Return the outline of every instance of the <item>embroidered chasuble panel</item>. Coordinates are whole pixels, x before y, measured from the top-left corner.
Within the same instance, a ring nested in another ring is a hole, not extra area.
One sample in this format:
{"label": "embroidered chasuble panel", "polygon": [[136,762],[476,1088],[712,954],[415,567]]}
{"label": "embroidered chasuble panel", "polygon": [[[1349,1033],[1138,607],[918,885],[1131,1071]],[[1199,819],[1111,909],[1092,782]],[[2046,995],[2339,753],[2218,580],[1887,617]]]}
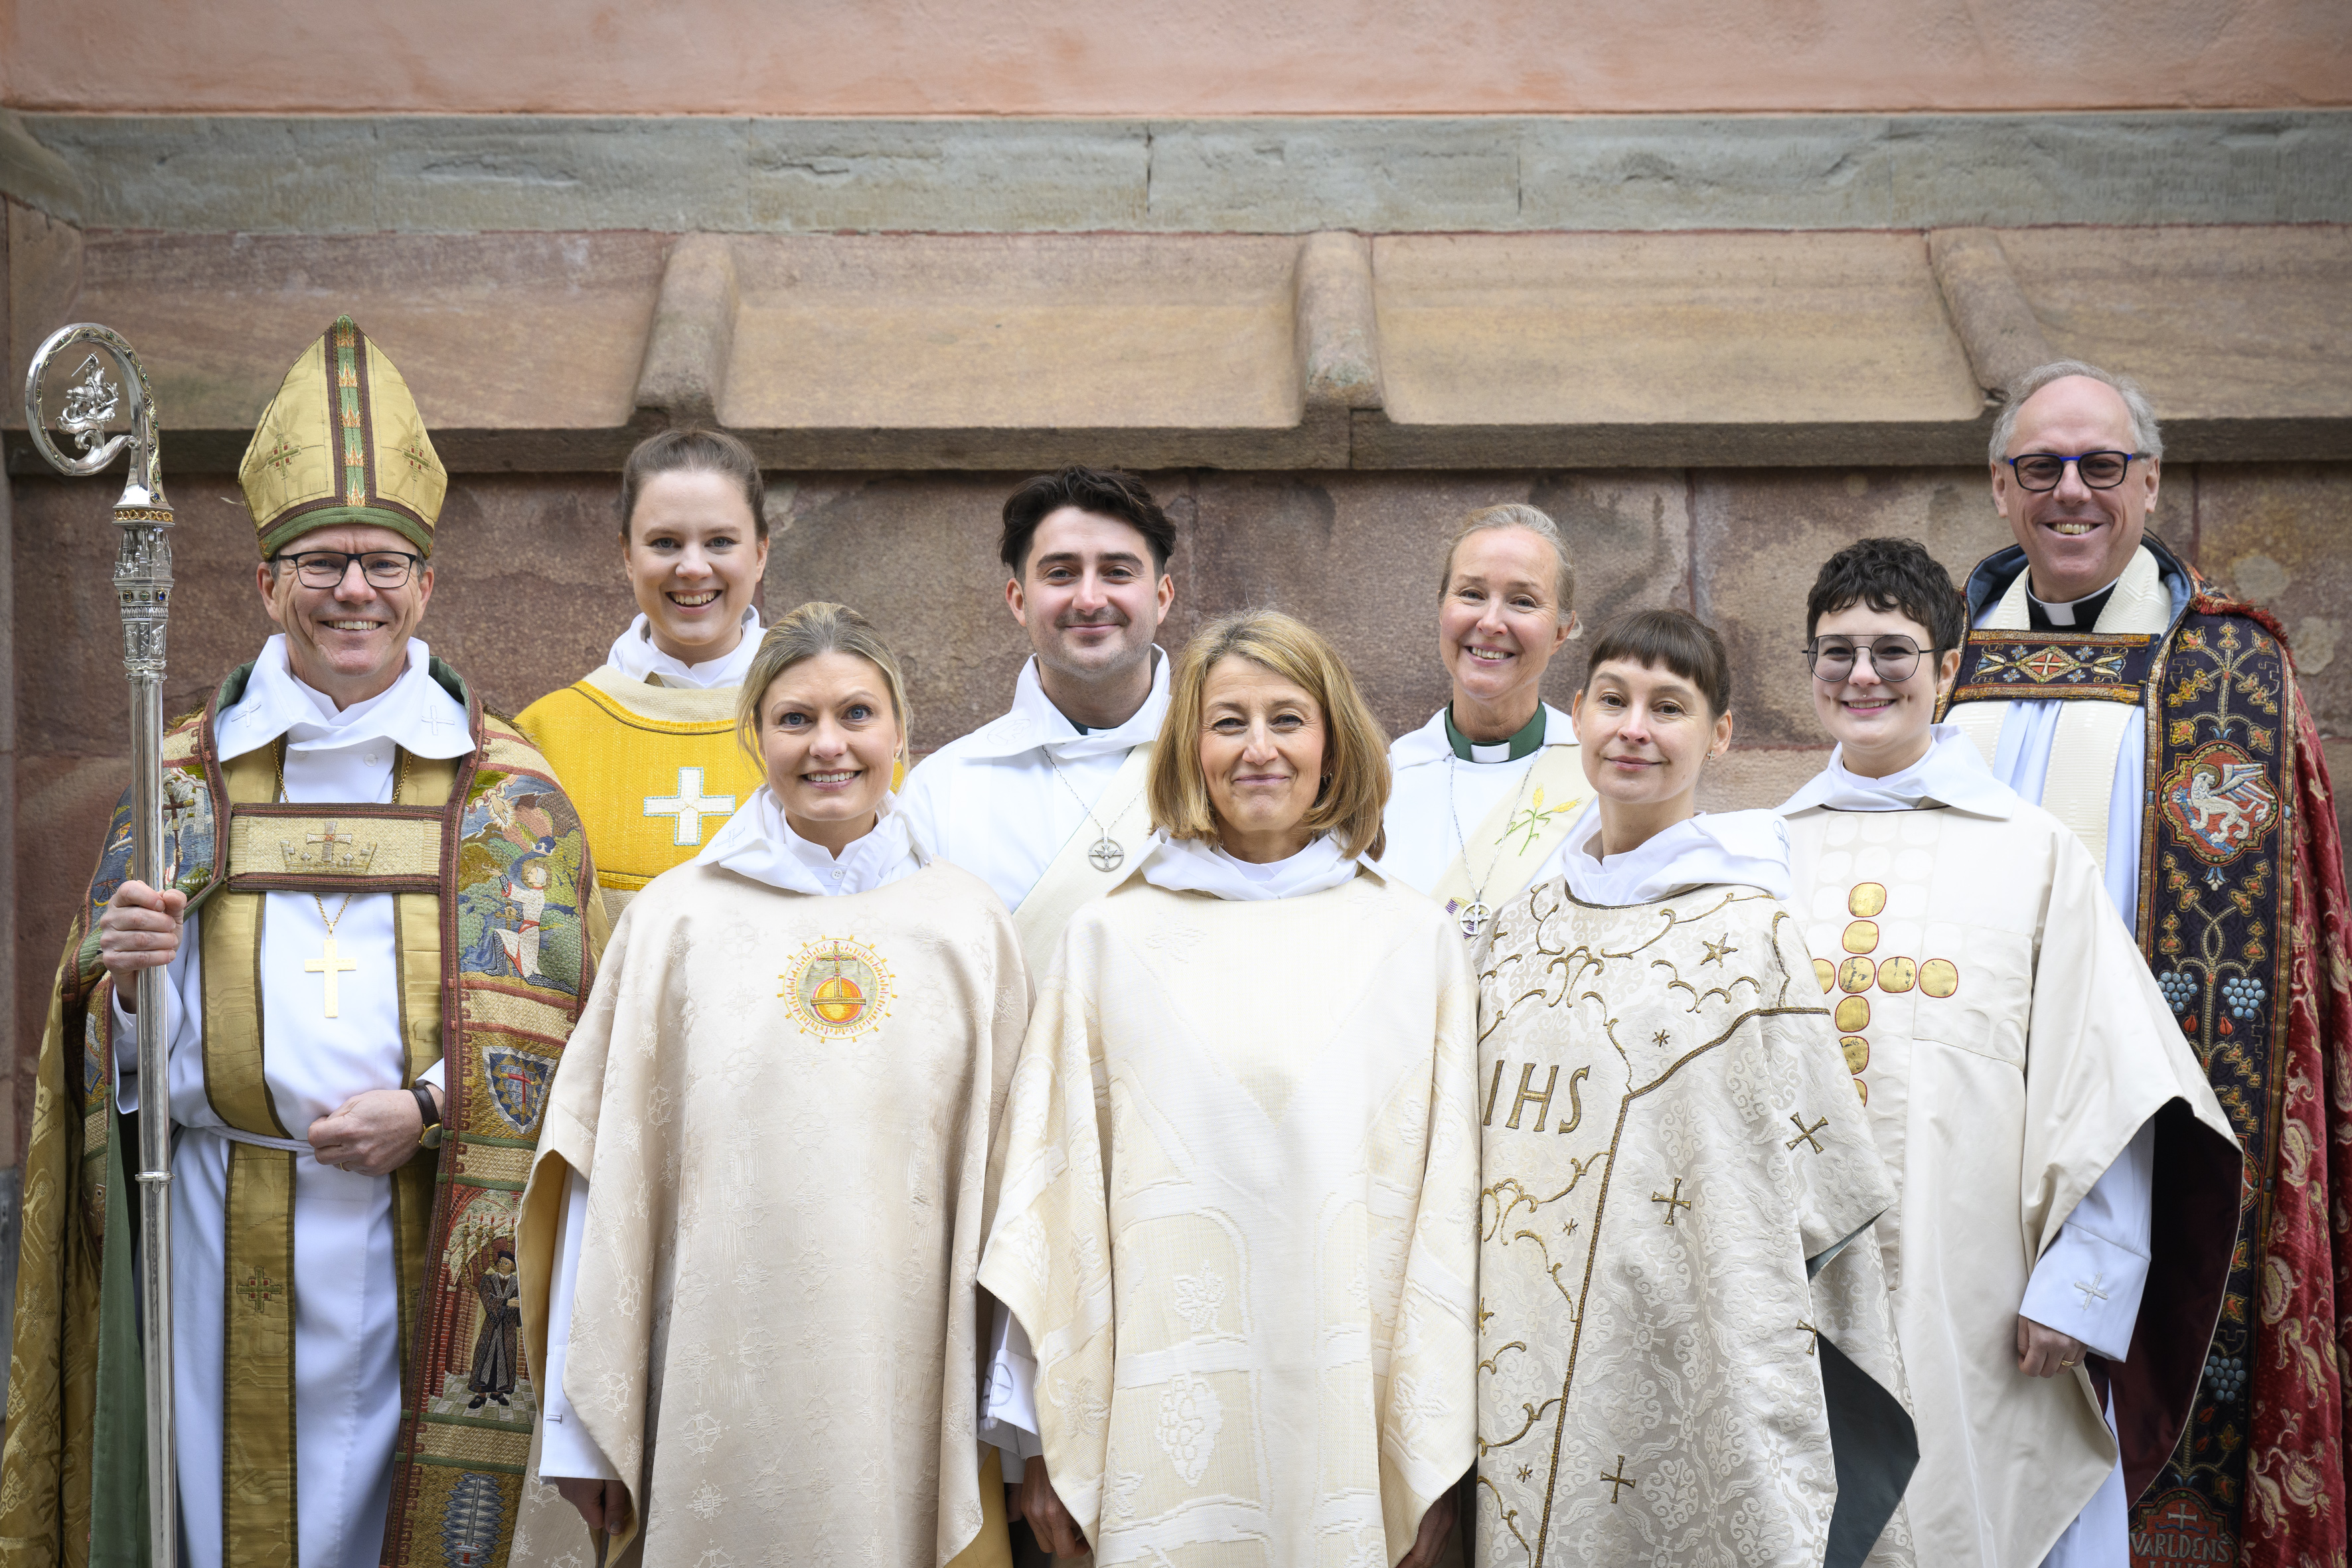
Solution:
{"label": "embroidered chasuble panel", "polygon": [[[984,882],[940,862],[872,892],[829,899],[786,893],[712,866],[683,868],[635,900],[561,1077],[527,1202],[523,1303],[532,1353],[543,1347],[555,1223],[571,1171],[587,1177],[590,1194],[564,1374],[567,1397],[639,1504],[646,1568],[789,1559],[933,1568],[961,1553],[982,1527],[976,1447],[977,1294],[989,1137],[1025,1023],[1029,987],[1010,919]],[[525,1534],[539,1563],[583,1540],[577,1514],[549,1493],[526,1512]]]}
{"label": "embroidered chasuble panel", "polygon": [[1831,1561],[1909,1562],[1894,1477],[1875,1519],[1832,1542],[1843,1455],[1833,1454],[1825,1357],[1861,1367],[1899,1422],[1902,1383],[1871,1224],[1894,1197],[1794,921],[1769,897],[1748,889],[1703,888],[1658,904],[1609,909],[1577,904],[1556,879],[1505,904],[1479,974],[1481,1132],[1478,1542],[1492,1564],[1766,1563],[1809,1567]]}
{"label": "embroidered chasuble panel", "polygon": [[[2154,646],[2139,691],[2147,742],[2136,928],[2141,950],[2243,1149],[2250,1186],[2221,1315],[2188,1426],[2171,1458],[2133,1506],[2134,1554],[2141,1563],[2180,1558],[2283,1565],[2343,1548],[2345,1332],[2331,1333],[2323,1351],[2309,1325],[2339,1322],[2338,1300],[2352,1286],[2343,1189],[2352,1185],[2352,1096],[2318,1088],[2339,1081],[2352,1010],[2340,946],[2346,921],[2333,807],[2324,759],[2274,622],[2252,607],[2220,596],[2150,535],[2146,546],[2193,595]],[[2096,773],[2053,753],[2049,780]],[[2000,698],[2065,699],[2063,689],[1997,692]]]}
{"label": "embroidered chasuble panel", "polygon": [[[446,1142],[390,1178],[404,1389],[383,1561],[387,1568],[455,1554],[480,1568],[500,1568],[510,1540],[534,1408],[530,1365],[502,1349],[514,1325],[499,1282],[549,1083],[591,976],[581,905],[603,921],[581,826],[542,759],[502,721],[485,715],[447,665],[434,660],[431,675],[467,706],[478,749],[450,763],[409,759],[394,805],[275,806],[274,755],[268,750],[221,765],[210,751],[213,719],[241,695],[248,670],[235,673],[204,712],[176,721],[164,736],[165,871],[204,917],[206,1091],[230,1126],[282,1137],[263,1077],[257,961],[258,907],[270,890],[393,894],[396,952],[370,957],[397,966],[406,1083],[446,1055]],[[129,871],[129,792],[124,792],[59,976],[41,1081],[52,1085],[27,1168],[88,1172],[68,1214],[54,1175],[27,1186],[26,1257],[37,1285],[20,1335],[0,1500],[0,1532],[23,1541],[62,1536],[61,1561],[81,1561],[80,1499],[110,1499],[132,1532],[142,1531],[142,1386],[130,1290],[98,1296],[95,1259],[129,1248],[127,1210],[109,1216],[100,1168],[112,1054],[110,985],[97,962],[94,917]],[[224,1405],[224,1520],[228,1563],[292,1568],[296,1552],[294,1433],[310,1418],[291,1398],[295,1268],[286,1217],[292,1153],[235,1144],[225,1226],[232,1249],[224,1363],[240,1370]],[[467,1379],[487,1365],[509,1401],[488,1414],[467,1410]],[[95,1341],[122,1347],[111,1371],[86,1364]],[[78,1082],[60,1072],[68,1037],[81,1047]],[[91,1451],[91,1411],[115,1437]]]}
{"label": "embroidered chasuble panel", "polygon": [[[1876,1225],[1920,1434],[1921,1461],[1905,1503],[1922,1563],[1959,1568],[2041,1561],[2112,1471],[2117,1456],[2090,1377],[2031,1379],[2015,1372],[2014,1329],[2032,1270],[2076,1205],[2153,1117],[2165,1182],[2155,1204],[2155,1256],[2129,1366],[2110,1370],[2128,1473],[2146,1475],[2163,1460],[2190,1408],[2229,1263],[2238,1160],[2221,1112],[2084,848],[2051,814],[2023,804],[2006,820],[1947,809],[1798,812],[1788,818],[1797,910],[1873,1131],[1895,1175],[1899,1201]],[[2087,1268],[2060,1283],[2104,1300],[2116,1280]],[[2181,1184],[2216,1190],[2221,1200],[2200,1206],[2178,1198]]]}
{"label": "embroidered chasuble panel", "polygon": [[1423,1512],[1472,1464],[1475,1163],[1471,993],[1454,923],[1419,894],[1367,872],[1338,889],[1255,903],[1169,892],[1135,878],[1076,911],[1035,1010],[1006,1113],[1002,1185],[982,1282],[1013,1311],[1036,1348],[1040,1435],[1055,1484],[1105,1564],[1178,1563],[1209,1568],[1391,1563],[1411,1546]]}
{"label": "embroidered chasuble panel", "polygon": [[763,773],[743,748],[734,723],[739,689],[658,688],[606,670],[541,698],[524,710],[517,724],[545,753],[583,820],[606,894],[632,894],[662,872],[693,858],[721,825],[763,784]]}

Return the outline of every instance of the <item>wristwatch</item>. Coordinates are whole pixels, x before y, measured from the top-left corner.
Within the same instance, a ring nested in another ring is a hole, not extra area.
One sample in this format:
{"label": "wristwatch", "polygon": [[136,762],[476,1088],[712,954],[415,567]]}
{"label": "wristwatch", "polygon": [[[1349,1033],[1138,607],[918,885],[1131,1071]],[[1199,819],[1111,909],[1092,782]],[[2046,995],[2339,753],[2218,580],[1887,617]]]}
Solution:
{"label": "wristwatch", "polygon": [[427,1149],[440,1148],[444,1135],[440,1114],[429,1088],[422,1084],[411,1086],[416,1099],[423,1124],[418,1140],[419,1145]]}

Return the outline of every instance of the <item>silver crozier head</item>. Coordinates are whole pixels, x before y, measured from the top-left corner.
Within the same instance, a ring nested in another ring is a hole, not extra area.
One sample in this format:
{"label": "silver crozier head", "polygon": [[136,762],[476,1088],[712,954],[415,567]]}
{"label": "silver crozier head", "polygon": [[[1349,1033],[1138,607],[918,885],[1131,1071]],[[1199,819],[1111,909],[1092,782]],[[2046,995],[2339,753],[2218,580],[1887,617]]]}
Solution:
{"label": "silver crozier head", "polygon": [[[100,324],[83,322],[58,329],[42,343],[31,360],[26,392],[26,425],[35,445],[46,460],[61,472],[77,477],[99,474],[128,447],[130,461],[125,491],[116,510],[163,512],[160,522],[169,525],[169,507],[160,479],[159,432],[152,392],[136,354],[117,333]],[[44,409],[44,384],[52,370],[78,346],[90,345],[65,386],[54,418]],[[130,428],[107,435],[127,392],[131,395]],[[78,450],[69,454],[53,439],[52,432],[65,437]]]}

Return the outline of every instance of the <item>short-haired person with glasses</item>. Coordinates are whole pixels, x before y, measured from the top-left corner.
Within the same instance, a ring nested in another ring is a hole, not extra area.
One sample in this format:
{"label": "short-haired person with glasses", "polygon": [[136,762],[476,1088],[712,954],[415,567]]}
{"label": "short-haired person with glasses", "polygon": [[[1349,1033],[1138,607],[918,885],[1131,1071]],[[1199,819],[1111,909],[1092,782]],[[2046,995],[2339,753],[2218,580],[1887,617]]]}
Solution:
{"label": "short-haired person with glasses", "polygon": [[[173,1119],[171,1268],[181,1537],[189,1563],[395,1568],[462,1543],[480,1568],[506,1563],[542,1373],[477,1348],[515,1237],[514,1194],[568,1033],[590,988],[601,904],[580,821],[545,760],[415,636],[436,584],[431,557],[447,479],[405,381],[347,316],[304,349],[262,416],[237,475],[257,533],[257,592],[278,632],[163,740],[168,884],[129,879],[131,797],[118,805],[87,901],[72,928],[42,1049],[27,1182],[16,1324],[0,1534],[40,1541],[43,1560],[128,1557],[142,1550],[145,1508],[103,1504],[141,1495],[137,1447],[91,1436],[138,1430],[141,1396],[131,1300],[100,1282],[125,1279],[133,1245],[122,1197],[132,1114]],[[136,974],[161,967],[170,1083],[140,1082],[135,1045]]]}
{"label": "short-haired person with glasses", "polygon": [[2151,405],[2128,379],[2075,361],[2036,368],[2011,387],[1990,445],[1992,499],[2017,542],[1978,564],[1966,582],[1967,632],[1946,715],[2009,787],[2053,814],[2083,845],[2207,1074],[2247,1155],[2248,1202],[2204,1381],[2182,1447],[2150,1480],[2135,1473],[2132,1531],[2166,1531],[2188,1552],[2218,1554],[2233,1542],[2254,1562],[2330,1560],[2344,1550],[2343,1363],[2352,1345],[2338,1295],[2351,1273],[2352,1116],[2344,1053],[2352,1049],[2352,969],[2343,947],[2352,917],[2326,763],[2278,622],[2207,580],[2148,526],[2158,504],[2164,442]]}
{"label": "short-haired person with glasses", "polygon": [[1809,595],[1804,655],[1815,711],[1836,746],[1825,769],[1780,808],[1789,831],[1793,896],[1855,1085],[1900,1196],[1876,1225],[1917,1426],[1920,1462],[1906,1504],[1920,1568],[2126,1565],[2128,1498],[2172,1451],[2196,1394],[2235,1236],[2236,1140],[2166,1000],[2108,902],[2091,857],[2057,819],[1997,780],[1968,738],[1933,716],[1960,666],[1962,602],[1944,569],[1915,541],[1867,538],[1831,557]]}

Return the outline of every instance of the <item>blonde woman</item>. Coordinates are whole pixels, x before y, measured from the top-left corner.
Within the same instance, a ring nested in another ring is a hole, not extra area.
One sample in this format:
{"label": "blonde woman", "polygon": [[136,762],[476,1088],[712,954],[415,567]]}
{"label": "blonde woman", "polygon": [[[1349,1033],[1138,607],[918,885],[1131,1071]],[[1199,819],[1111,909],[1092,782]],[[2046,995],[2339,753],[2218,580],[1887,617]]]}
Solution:
{"label": "blonde woman", "polygon": [[1592,793],[1582,775],[1575,727],[1569,714],[1540,700],[1549,664],[1576,631],[1575,573],[1553,520],[1531,505],[1504,504],[1474,511],[1456,529],[1442,561],[1437,620],[1438,651],[1452,685],[1451,700],[1423,726],[1399,738],[1388,751],[1395,783],[1384,816],[1388,841],[1381,865],[1392,879],[1433,895],[1454,918],[1464,939],[1479,937],[1501,903],[1559,871],[1566,829]]}
{"label": "blonde woman", "polygon": [[1344,666],[1320,637],[1287,616],[1255,612],[1213,622],[1183,652],[1149,778],[1156,846],[1122,884],[1073,915],[1044,985],[1008,1102],[1001,1197],[981,1279],[1018,1321],[1033,1365],[993,1369],[988,1399],[1000,1423],[1024,1412],[1044,1450],[1023,1489],[1022,1510],[1047,1549],[1113,1563],[1434,1563],[1454,1512],[1447,1489],[1473,1463],[1476,1170],[1471,991],[1461,942],[1438,908],[1360,862],[1380,850],[1387,773],[1381,737]]}
{"label": "blonde woman", "polygon": [[1007,1561],[993,1449],[983,1467],[972,1438],[977,1265],[991,1109],[1003,1095],[1026,1016],[1028,982],[1009,916],[988,886],[912,843],[887,787],[909,731],[899,663],[863,617],[838,605],[805,604],[770,629],[748,668],[739,721],[766,782],[691,861],[655,879],[623,916],[557,1082],[524,1201],[522,1303],[530,1364],[546,1369],[539,1469],[620,1552],[639,1526],[646,1564],[761,1561],[781,1547],[801,1562],[867,1561],[916,1568]]}

